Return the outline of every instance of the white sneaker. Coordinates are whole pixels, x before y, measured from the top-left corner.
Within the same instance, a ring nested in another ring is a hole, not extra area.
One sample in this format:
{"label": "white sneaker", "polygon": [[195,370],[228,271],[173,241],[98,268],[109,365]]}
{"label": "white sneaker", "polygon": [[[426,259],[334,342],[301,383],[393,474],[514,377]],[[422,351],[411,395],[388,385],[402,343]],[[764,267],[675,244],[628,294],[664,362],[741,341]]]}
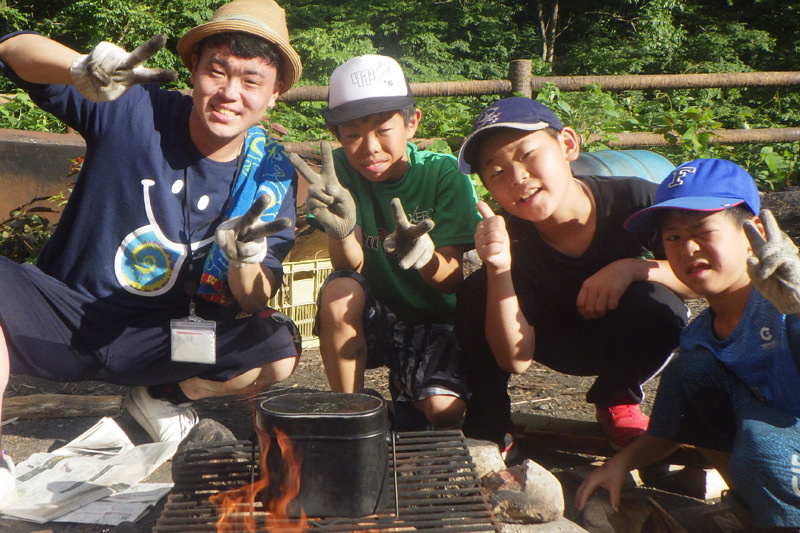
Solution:
{"label": "white sneaker", "polygon": [[4,452],[0,452],[0,511],[9,507],[14,503],[17,497],[15,478],[15,469],[14,464],[9,455]]}
{"label": "white sneaker", "polygon": [[125,406],[134,419],[145,429],[155,442],[174,441],[181,441],[198,422],[198,414],[190,407],[190,403],[175,405],[165,400],[152,398],[144,385],[130,389],[125,400]]}

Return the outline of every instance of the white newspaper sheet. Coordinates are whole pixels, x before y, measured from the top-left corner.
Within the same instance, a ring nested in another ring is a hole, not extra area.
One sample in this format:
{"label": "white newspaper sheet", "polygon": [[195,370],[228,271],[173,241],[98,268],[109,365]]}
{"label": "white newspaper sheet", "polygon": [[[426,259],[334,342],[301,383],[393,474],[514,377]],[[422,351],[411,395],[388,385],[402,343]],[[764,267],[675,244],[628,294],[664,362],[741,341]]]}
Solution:
{"label": "white newspaper sheet", "polygon": [[135,522],[140,518],[164,496],[169,493],[174,484],[170,483],[140,483],[128,489],[89,504],[77,510],[62,516],[53,521],[58,522],[68,522],[116,526],[123,522]]}
{"label": "white newspaper sheet", "polygon": [[85,506],[90,503],[130,488],[149,476],[156,468],[174,455],[179,442],[163,442],[134,446],[124,432],[113,419],[105,417],[94,426],[65,446],[52,452],[33,454],[25,461],[16,466],[18,498],[15,504],[3,512],[5,516],[41,523],[48,522]]}

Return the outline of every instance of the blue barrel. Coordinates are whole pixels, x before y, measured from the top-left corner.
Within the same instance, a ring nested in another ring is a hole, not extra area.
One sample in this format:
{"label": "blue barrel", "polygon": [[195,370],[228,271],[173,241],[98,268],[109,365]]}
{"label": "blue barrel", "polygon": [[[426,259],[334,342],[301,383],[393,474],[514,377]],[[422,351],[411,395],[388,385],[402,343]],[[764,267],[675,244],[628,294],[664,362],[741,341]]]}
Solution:
{"label": "blue barrel", "polygon": [[625,176],[633,176],[642,178],[658,184],[676,167],[668,159],[661,155],[648,150],[602,150],[595,152],[581,152],[577,160],[570,164],[574,175]]}

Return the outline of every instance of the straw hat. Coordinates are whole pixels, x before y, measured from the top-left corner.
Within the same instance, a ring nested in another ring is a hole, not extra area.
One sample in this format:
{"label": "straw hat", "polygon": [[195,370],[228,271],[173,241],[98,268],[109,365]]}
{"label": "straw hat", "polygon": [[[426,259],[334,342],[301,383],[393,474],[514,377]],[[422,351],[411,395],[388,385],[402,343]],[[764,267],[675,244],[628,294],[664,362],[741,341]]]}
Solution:
{"label": "straw hat", "polygon": [[183,35],[177,45],[177,51],[184,64],[191,70],[191,59],[198,43],[206,37],[220,33],[233,32],[243,32],[263,38],[276,46],[283,59],[281,76],[283,83],[282,93],[288,90],[300,77],[302,70],[300,57],[290,44],[284,10],[273,0],[235,0],[220,7],[208,22],[192,28]]}

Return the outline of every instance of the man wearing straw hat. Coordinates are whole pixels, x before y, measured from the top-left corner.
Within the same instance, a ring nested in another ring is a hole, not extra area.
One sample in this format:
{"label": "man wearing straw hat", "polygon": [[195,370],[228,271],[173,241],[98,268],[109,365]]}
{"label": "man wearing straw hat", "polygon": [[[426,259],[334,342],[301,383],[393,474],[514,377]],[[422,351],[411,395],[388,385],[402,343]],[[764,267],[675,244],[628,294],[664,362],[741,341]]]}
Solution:
{"label": "man wearing straw hat", "polygon": [[[86,158],[60,222],[34,268],[0,258],[0,392],[6,387],[9,371],[61,381],[99,380],[132,387],[125,406],[155,441],[181,440],[198,421],[191,400],[237,393],[252,394],[291,375],[300,352],[296,327],[288,318],[266,307],[282,278],[281,262],[294,243],[296,172],[280,146],[257,125],[267,110],[301,75],[301,60],[290,44],[283,9],[272,0],[236,0],[221,7],[208,22],[191,29],[180,40],[176,50],[191,73],[192,97],[159,88],[157,83],[174,79],[175,72],[143,68],[142,63],[164,46],[164,36],[157,36],[130,53],[112,44],[102,43],[85,56],[33,32],[17,32],[0,38],[0,68],[41,106],[86,138]],[[9,502],[14,492],[11,460],[4,454],[0,458],[0,507]]]}

